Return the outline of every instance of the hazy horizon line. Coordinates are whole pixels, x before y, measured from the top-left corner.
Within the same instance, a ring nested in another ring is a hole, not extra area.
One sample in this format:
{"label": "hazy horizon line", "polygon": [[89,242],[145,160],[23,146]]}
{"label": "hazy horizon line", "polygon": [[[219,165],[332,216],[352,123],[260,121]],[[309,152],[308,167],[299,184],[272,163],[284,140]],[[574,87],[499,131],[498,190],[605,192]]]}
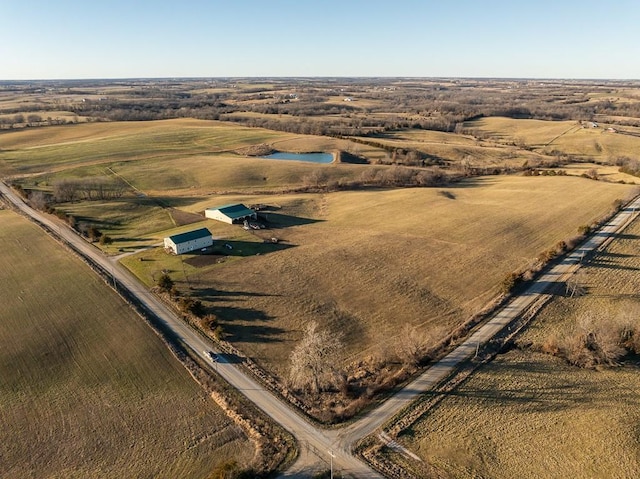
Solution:
{"label": "hazy horizon line", "polygon": [[492,80],[515,81],[580,81],[633,82],[640,81],[640,78],[618,78],[572,77],[535,77],[465,76],[409,76],[401,75],[397,76],[391,75],[355,75],[351,76],[345,75],[318,75],[302,76],[294,75],[290,76],[282,75],[251,75],[247,76],[239,75],[232,75],[228,76],[143,76],[121,77],[79,77],[57,78],[32,78],[10,79],[0,79],[0,83],[50,82],[106,81],[176,80],[261,80],[268,79],[272,80],[321,79],[325,80],[340,79],[361,79],[365,80],[384,79],[391,80],[398,79],[421,80]]}

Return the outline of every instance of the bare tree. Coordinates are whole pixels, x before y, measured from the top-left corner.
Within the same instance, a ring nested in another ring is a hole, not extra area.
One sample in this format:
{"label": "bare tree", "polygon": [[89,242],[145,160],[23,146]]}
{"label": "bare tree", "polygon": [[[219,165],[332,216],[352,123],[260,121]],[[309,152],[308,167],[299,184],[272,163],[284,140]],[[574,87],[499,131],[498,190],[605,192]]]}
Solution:
{"label": "bare tree", "polygon": [[32,191],[29,197],[29,202],[32,207],[39,210],[45,210],[48,204],[48,199],[46,194],[42,191],[36,190],[37,191]]}
{"label": "bare tree", "polygon": [[24,123],[25,119],[23,114],[15,114],[13,118],[13,126],[18,126],[16,125],[20,124]]}
{"label": "bare tree", "polygon": [[573,298],[575,296],[581,296],[585,295],[587,291],[584,285],[584,274],[579,273],[572,276],[566,281],[565,288],[565,294]]}
{"label": "bare tree", "polygon": [[72,201],[78,198],[82,198],[88,200],[107,200],[121,197],[127,188],[123,182],[104,177],[95,177],[84,179],[73,179],[73,178],[58,180],[54,185],[53,193],[56,200],[61,202],[68,201]]}
{"label": "bare tree", "polygon": [[35,114],[31,114],[27,116],[27,122],[29,126],[34,126],[42,121],[42,117],[39,115]]}
{"label": "bare tree", "polygon": [[621,306],[615,319],[620,335],[621,342],[627,351],[637,354],[640,353],[640,305],[636,303],[626,303]]}
{"label": "bare tree", "polygon": [[56,200],[56,201],[63,202],[73,201],[77,196],[79,187],[78,186],[78,182],[70,179],[61,179],[63,180],[56,181],[53,186],[53,194]]}
{"label": "bare tree", "polygon": [[442,337],[443,331],[439,328],[435,331],[428,333],[419,330],[414,326],[407,324],[406,323],[397,339],[396,346],[396,351],[399,358],[405,365],[412,366],[417,366],[429,353],[435,346],[437,337]]}
{"label": "bare tree", "polygon": [[289,376],[291,386],[297,388],[316,393],[329,388],[338,386],[341,380],[341,376],[337,366],[337,360],[343,348],[341,338],[336,334],[326,330],[320,331],[316,322],[312,321],[305,329],[305,335],[293,351],[290,358],[291,364]]}
{"label": "bare tree", "polygon": [[326,185],[328,180],[328,176],[327,172],[321,169],[314,170],[303,178],[304,185],[311,187],[319,188]]}
{"label": "bare tree", "polygon": [[592,168],[588,170],[582,175],[590,179],[597,180],[599,179],[599,174],[597,169],[593,168]]}

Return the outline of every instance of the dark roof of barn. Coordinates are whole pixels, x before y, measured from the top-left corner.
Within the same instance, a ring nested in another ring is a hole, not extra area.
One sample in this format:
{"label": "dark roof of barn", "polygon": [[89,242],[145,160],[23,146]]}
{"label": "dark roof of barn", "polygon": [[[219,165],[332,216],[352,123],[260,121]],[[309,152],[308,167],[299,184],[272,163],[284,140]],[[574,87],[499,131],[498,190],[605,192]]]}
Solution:
{"label": "dark roof of barn", "polygon": [[174,244],[184,243],[190,241],[202,238],[209,236],[210,237],[212,236],[211,232],[206,228],[203,228],[195,230],[179,234],[173,235],[169,237]]}
{"label": "dark roof of barn", "polygon": [[249,216],[255,215],[255,212],[242,204],[230,204],[222,206],[215,208],[207,208],[213,210],[218,210],[230,218],[235,219],[241,218]]}

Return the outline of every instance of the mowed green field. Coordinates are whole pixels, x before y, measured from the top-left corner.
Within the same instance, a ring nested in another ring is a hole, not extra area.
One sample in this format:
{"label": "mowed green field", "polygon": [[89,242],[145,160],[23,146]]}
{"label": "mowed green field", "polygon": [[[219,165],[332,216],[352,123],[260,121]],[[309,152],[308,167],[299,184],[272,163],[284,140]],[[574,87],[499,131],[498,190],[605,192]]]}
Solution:
{"label": "mowed green field", "polygon": [[[313,320],[344,335],[348,362],[373,354],[390,355],[405,323],[426,332],[449,331],[462,323],[498,294],[500,282],[510,272],[530,264],[538,254],[577,232],[578,226],[591,223],[611,208],[614,199],[627,196],[631,187],[571,177],[497,177],[480,178],[443,190],[425,188],[389,190],[339,192],[324,194],[257,196],[216,196],[188,207],[198,209],[233,202],[260,202],[281,207],[267,214],[274,229],[248,233],[237,225],[207,222],[221,250],[225,241],[235,247],[222,264],[188,255],[163,261],[163,251],[149,251],[127,258],[125,263],[150,285],[162,268],[170,269],[180,288],[200,298],[219,318],[230,340],[277,375],[286,376],[289,353],[301,336],[304,325]],[[253,255],[236,254],[236,250],[259,244],[273,236],[279,239],[280,250],[252,248]]]}
{"label": "mowed green field", "polygon": [[241,465],[251,462],[254,451],[251,443],[203,391],[150,328],[86,266],[28,221],[10,211],[0,211],[0,239],[5,248],[0,258],[0,285],[3,291],[0,318],[0,477],[7,478],[207,477],[218,462],[235,458]]}
{"label": "mowed green field", "polygon": [[143,122],[112,122],[83,124],[0,132],[0,175],[40,173],[46,171],[58,171],[74,167],[90,165],[107,165],[113,162],[168,158],[176,160],[198,154],[230,153],[234,150],[258,144],[297,138],[301,136],[219,122],[186,119]]}
{"label": "mowed green field", "polygon": [[[483,367],[401,437],[399,441],[440,472],[438,477],[547,478],[581,477],[598,478],[631,478],[640,476],[640,383],[638,379],[640,363],[637,357],[628,358],[621,367],[603,367],[598,370],[587,370],[568,365],[564,360],[534,351],[552,335],[568,332],[580,318],[587,316],[609,322],[632,314],[637,321],[640,304],[638,293],[640,286],[640,220],[636,222],[580,272],[580,280],[588,291],[586,295],[570,297],[557,296],[545,307],[518,341],[523,344],[532,343],[535,348],[510,351]],[[424,472],[414,460],[412,467]]]}
{"label": "mowed green field", "polygon": [[[23,176],[22,184],[50,191],[55,182],[63,178],[118,177],[140,192],[165,196],[192,196],[232,190],[269,190],[286,189],[303,184],[305,178],[318,169],[318,165],[302,162],[257,159],[245,155],[247,148],[264,144],[274,149],[296,152],[334,152],[338,150],[356,151],[361,154],[374,154],[378,149],[360,146],[346,140],[306,135],[297,135],[256,128],[249,128],[223,122],[182,119],[144,122],[115,122],[83,124],[0,132],[0,176]],[[334,164],[324,166],[328,181],[339,181],[344,178],[352,180],[363,172],[364,165]]]}

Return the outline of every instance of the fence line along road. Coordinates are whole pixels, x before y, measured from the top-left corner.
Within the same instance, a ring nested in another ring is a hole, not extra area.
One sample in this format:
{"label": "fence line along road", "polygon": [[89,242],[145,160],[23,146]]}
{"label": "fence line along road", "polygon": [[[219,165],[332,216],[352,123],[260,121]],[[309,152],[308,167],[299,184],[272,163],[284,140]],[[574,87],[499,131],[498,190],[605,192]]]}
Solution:
{"label": "fence line along road", "polygon": [[[640,197],[637,197],[579,247],[531,284],[525,292],[515,297],[458,347],[378,407],[347,427],[336,430],[323,430],[313,425],[292,408],[265,388],[236,365],[224,360],[224,354],[216,365],[219,374],[273,419],[294,435],[298,442],[328,461],[330,454],[334,469],[352,477],[366,479],[383,477],[351,454],[351,447],[358,440],[372,433],[426,391],[430,390],[455,370],[461,363],[475,354],[478,346],[484,344],[518,317],[549,288],[577,270],[584,257],[607,244],[615,235],[635,218],[640,210]],[[194,331],[117,263],[113,263],[100,251],[69,228],[55,223],[41,213],[32,209],[4,183],[0,181],[0,193],[24,213],[53,232],[80,254],[113,275],[116,280],[171,329],[174,334],[197,355],[208,361],[205,351],[212,350],[219,353],[213,344]],[[305,464],[296,463],[289,473],[285,473],[283,477],[310,477]],[[309,453],[301,454],[301,461],[307,461]]]}

